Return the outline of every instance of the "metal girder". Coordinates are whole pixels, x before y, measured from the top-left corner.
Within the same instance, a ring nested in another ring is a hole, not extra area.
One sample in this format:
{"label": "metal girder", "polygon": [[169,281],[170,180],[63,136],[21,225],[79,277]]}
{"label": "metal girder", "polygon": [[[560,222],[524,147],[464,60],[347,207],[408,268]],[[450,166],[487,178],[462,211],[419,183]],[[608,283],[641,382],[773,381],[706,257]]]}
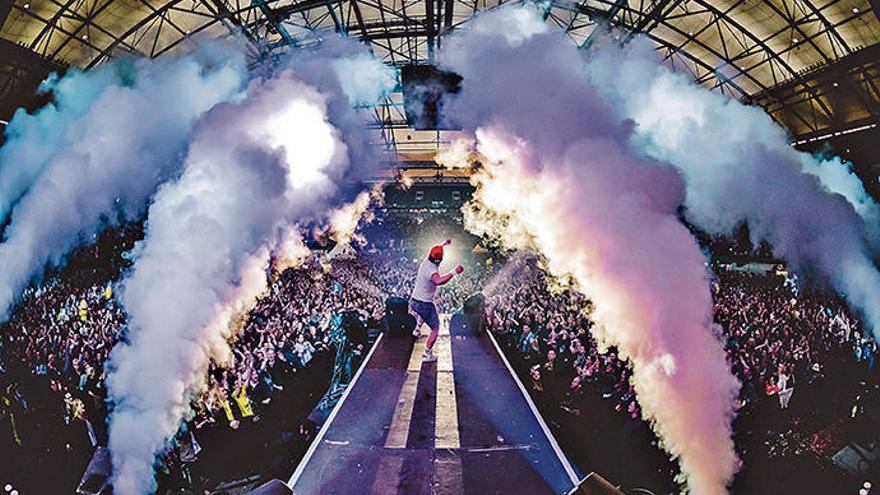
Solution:
{"label": "metal girder", "polygon": [[434,18],[435,10],[435,5],[434,0],[425,0],[426,19],[425,23],[427,36],[428,56],[429,63],[432,63],[434,54],[435,22]]}
{"label": "metal girder", "polygon": [[[119,52],[135,52],[158,57],[198,33],[221,25],[232,35],[243,33],[259,53],[292,43],[318,42],[331,28],[343,35],[354,35],[390,63],[397,65],[430,61],[447,33],[454,31],[468,15],[511,3],[500,0],[424,0],[349,0],[133,0],[150,11],[120,35],[114,35],[102,21],[102,13],[113,0],[49,0],[58,10],[25,11],[20,3],[11,8],[39,21],[40,27],[27,44],[54,57],[85,52],[87,67],[92,67]],[[723,9],[713,0],[586,0],[576,3],[559,0],[545,3],[544,19],[555,22],[587,47],[600,33],[614,27],[622,29],[624,43],[640,32],[652,40],[678,70],[685,66],[695,81],[750,102],[749,94],[761,94],[762,104],[771,109],[786,105],[788,100],[775,100],[771,89],[784,82],[803,86],[801,93],[812,107],[802,104],[792,113],[805,128],[818,129],[837,119],[841,106],[795,68],[801,65],[789,60],[792,50],[805,45],[810,56],[825,64],[831,64],[857,47],[838,27],[874,15],[866,11],[852,15],[830,10],[835,3],[817,6],[813,0],[797,0],[796,7],[774,0],[756,0],[772,13],[775,31],[757,36],[742,24],[743,5],[738,1]],[[862,108],[877,116],[872,78],[856,75],[857,83],[842,83],[836,95],[846,92]],[[798,38],[797,43],[772,49],[787,30]],[[294,41],[291,28],[317,31],[314,36]],[[709,17],[698,29],[687,27],[691,16]],[[184,14],[198,16],[180,24],[177,17]],[[103,34],[85,39],[79,35],[91,31]],[[0,20],[4,19],[2,7],[11,0],[0,0]],[[718,69],[725,62],[736,72]],[[875,8],[880,0],[870,0]]]}
{"label": "metal girder", "polygon": [[55,29],[58,21],[63,15],[67,13],[69,8],[76,0],[68,0],[55,14],[43,27],[38,35],[37,35],[29,46],[30,49],[36,51],[36,47],[51,30]]}
{"label": "metal girder", "polygon": [[454,0],[446,0],[443,8],[444,24],[443,33],[447,32],[452,29],[453,23],[454,4]]}
{"label": "metal girder", "polygon": [[[875,121],[880,113],[880,76],[880,45],[875,45],[842,58],[833,65],[820,67],[802,75],[803,78],[811,80],[824,93],[842,91],[859,95],[859,99],[865,110]],[[771,114],[784,113],[803,105],[812,105],[813,101],[802,85],[795,81],[791,81],[751,96],[747,100],[760,104]],[[833,123],[820,129],[816,123],[806,125],[814,130],[805,134],[810,135],[825,132],[825,129],[833,129],[853,125],[852,121]],[[768,104],[766,100],[777,101],[776,105]]]}
{"label": "metal girder", "polygon": [[[15,5],[14,8],[28,16],[40,21],[45,24],[49,24],[50,20],[42,17],[34,12],[30,9],[26,9],[19,5]],[[75,34],[59,26],[55,25],[52,29],[56,31],[60,32],[68,37],[76,38]],[[100,53],[101,49],[88,40],[80,39],[78,42]],[[31,48],[32,51],[39,53],[38,51]]]}
{"label": "metal girder", "polygon": [[[659,45],[666,48],[669,52],[665,58],[669,59],[673,55],[683,56],[706,71],[706,74],[710,74],[716,79],[718,87],[728,86],[736,90],[739,95],[739,99],[746,99],[749,94],[732,79],[726,78],[722,79],[715,68],[699,58],[694,56],[689,52],[654,35],[649,32],[643,32],[643,34]],[[675,26],[664,21],[665,16],[656,18],[658,25],[663,24],[665,28],[672,30],[707,52],[712,54],[723,61],[724,55],[718,52],[712,47],[701,42],[694,33],[686,33]],[[578,10],[590,16],[597,15],[594,8],[587,7],[586,3],[573,6]],[[742,76],[748,79],[754,84],[766,91],[766,87],[747,71],[743,71]],[[815,126],[798,114],[794,114],[804,125],[815,128]],[[625,11],[631,7],[624,6],[620,9]],[[625,24],[620,27],[630,29]],[[562,4],[559,8],[566,8]]]}
{"label": "metal girder", "polygon": [[780,17],[784,19],[792,29],[798,33],[798,37],[808,43],[823,59],[827,63],[831,63],[832,59],[816,44],[814,39],[804,32],[798,23],[794,20],[793,16],[788,16],[777,6],[770,0],[763,0],[764,4]]}
{"label": "metal girder", "polygon": [[631,39],[635,34],[642,33],[646,33],[651,31],[657,26],[665,21],[666,17],[673,9],[679,5],[682,0],[658,0],[653,6],[649,12],[640,19],[638,23],[633,26],[627,39]]}
{"label": "metal girder", "polygon": [[624,7],[624,6],[628,4],[628,0],[615,0],[611,7],[607,12],[600,14],[601,21],[597,24],[584,42],[580,45],[580,49],[585,50],[589,49],[592,44],[598,36],[605,36],[609,31],[609,27],[612,21]]}
{"label": "metal girder", "polygon": [[[232,35],[243,35],[252,46],[258,49],[261,41],[248,24],[242,23],[242,15],[259,9],[258,5],[252,4],[234,11],[230,10],[223,0],[201,0],[193,5],[193,9],[198,5],[202,6],[211,14],[211,18],[199,27],[188,32],[168,45],[152,54],[157,57],[176,47],[182,42],[197,34],[218,24],[222,24]],[[184,0],[168,0],[161,7],[153,8],[153,15],[146,16],[120,36],[115,37],[111,44],[87,64],[85,68],[91,68],[110,56],[117,46],[122,45],[134,53],[135,49],[125,42],[140,30],[149,25],[166,12],[178,10],[178,5]],[[196,10],[185,10],[191,14],[203,15]]]}
{"label": "metal girder", "polygon": [[350,0],[353,11],[359,28],[361,32],[361,39],[365,39],[367,32],[362,14],[360,8],[358,0]]}
{"label": "metal girder", "polygon": [[[780,54],[772,51],[765,42],[746,30],[728,15],[737,5],[733,5],[726,11],[722,11],[710,6],[703,0],[692,0],[715,17],[715,23],[722,20],[732,26],[753,42],[755,47],[759,48],[765,52],[771,60],[781,64],[789,74],[790,79],[802,83],[816,101],[823,114],[829,121],[833,118],[832,113],[825,103],[819,98],[814,89],[804,82],[792,68],[782,59]],[[657,23],[682,35],[687,41],[681,45],[672,45],[657,37],[651,36],[654,41],[662,45],[675,47],[676,53],[689,53],[684,46],[692,43],[721,60],[726,60],[733,64],[736,58],[720,52],[700,41],[700,36],[705,30],[713,28],[714,23],[710,23],[702,27],[700,31],[693,33],[685,33],[673,24],[667,21],[669,13]],[[750,70],[740,69],[741,76],[748,79],[765,93],[769,88],[751,74]],[[816,124],[808,121],[801,116],[796,116],[805,125],[815,128]],[[713,68],[706,73],[718,77],[717,70]],[[632,11],[632,7],[623,7],[623,11]],[[633,29],[624,23],[621,27],[628,29]],[[724,84],[732,84],[732,80],[728,79]],[[743,95],[747,97],[748,93],[740,89]],[[696,62],[697,57],[687,57]],[[701,62],[700,65],[704,67],[707,65]],[[611,2],[602,2],[608,4]],[[702,83],[706,81],[697,81]]]}
{"label": "metal girder", "polygon": [[802,2],[810,9],[811,13],[819,19],[828,34],[834,37],[844,50],[844,56],[853,52],[849,45],[836,29],[814,4],[811,0],[799,0]]}
{"label": "metal girder", "polygon": [[326,7],[335,27],[335,32],[340,34],[345,35],[347,30],[345,26],[341,23],[339,18],[336,14],[334,7],[331,0],[325,0]]}
{"label": "metal girder", "polygon": [[[149,23],[155,20],[154,15],[147,16],[133,26],[127,31],[120,36],[115,37],[112,43],[102,50],[99,50],[99,55],[93,58],[86,66],[87,69],[95,66],[105,58],[109,57],[119,44],[124,44],[127,38]],[[155,12],[161,12],[180,2],[182,0],[169,0],[169,2],[164,5]],[[132,47],[130,51],[135,51]]]}
{"label": "metal girder", "polygon": [[817,102],[819,106],[829,119],[833,119],[832,113],[828,107],[821,101],[815,93],[809,86],[790,65],[777,53],[768,46],[765,41],[756,36],[754,33],[746,29],[737,21],[730,16],[729,12],[722,12],[710,4],[705,0],[691,0],[716,16],[742,33],[757,45],[787,71],[790,79],[798,81],[809,89],[812,97],[817,98]]}
{"label": "metal girder", "polygon": [[[81,24],[72,32],[76,37],[80,37],[79,33],[85,28],[91,25],[91,21],[111,4],[114,0],[106,0],[96,9],[89,13],[88,17],[84,18],[80,18]],[[51,55],[52,58],[58,57],[61,51],[74,37],[68,37],[55,49]],[[106,34],[110,34],[98,26],[94,26]]]}
{"label": "metal girder", "polygon": [[[672,52],[687,58],[708,71],[709,73],[716,74],[717,72],[715,68],[704,61],[694,56],[687,51],[676,45],[668,42],[650,33],[641,33],[661,46],[667,48]],[[597,9],[588,6],[584,3],[571,6],[566,6],[560,5],[560,8],[573,8],[580,12],[591,16],[596,15]],[[717,53],[712,47],[704,44],[698,40],[694,40],[696,44],[709,53],[721,58],[721,54]],[[741,95],[745,96],[749,93],[730,79],[723,83],[729,85],[736,89]],[[688,35],[676,27],[671,25],[664,26],[674,31],[683,37]],[[743,75],[748,78],[753,81],[752,82],[762,88],[763,86],[760,81],[755,80],[747,74]],[[625,10],[629,8],[624,6],[621,10]],[[627,26],[621,26],[626,28]]]}
{"label": "metal girder", "polygon": [[[296,46],[297,42],[282,24],[283,17],[271,9],[265,0],[253,0],[253,3],[258,6],[261,12],[265,15],[266,19],[273,28],[273,29],[282,39],[285,45],[290,46]],[[325,0],[325,4],[329,5],[329,1]],[[223,0],[215,0],[219,2]],[[336,21],[335,16],[333,21]],[[337,26],[338,29],[338,22],[336,22]]]}

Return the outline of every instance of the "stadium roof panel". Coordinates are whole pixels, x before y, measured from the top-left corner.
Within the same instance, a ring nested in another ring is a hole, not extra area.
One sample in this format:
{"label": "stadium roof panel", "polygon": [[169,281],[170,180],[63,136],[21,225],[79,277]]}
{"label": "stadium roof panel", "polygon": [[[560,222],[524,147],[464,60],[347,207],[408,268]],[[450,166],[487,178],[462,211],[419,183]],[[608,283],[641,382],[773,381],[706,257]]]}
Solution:
{"label": "stadium roof panel", "polygon": [[[850,95],[846,106],[829,101],[825,84],[812,78],[817,68],[826,67],[880,42],[880,21],[867,0],[588,0],[579,2],[550,2],[546,14],[547,22],[567,31],[575,43],[583,44],[596,27],[606,22],[615,27],[646,33],[672,66],[704,85],[740,99],[759,103],[798,137],[878,116],[877,67],[856,66],[844,88]],[[330,32],[343,32],[369,43],[376,54],[393,65],[428,62],[433,47],[442,44],[442,34],[460,25],[478,12],[499,6],[496,0],[15,0],[0,31],[0,38],[23,45],[47,58],[75,66],[91,67],[120,54],[137,53],[152,57],[193,46],[201,36],[228,38],[242,32],[257,51],[286,45],[311,43]],[[793,85],[800,87],[796,97],[787,99],[776,94],[778,89]]]}

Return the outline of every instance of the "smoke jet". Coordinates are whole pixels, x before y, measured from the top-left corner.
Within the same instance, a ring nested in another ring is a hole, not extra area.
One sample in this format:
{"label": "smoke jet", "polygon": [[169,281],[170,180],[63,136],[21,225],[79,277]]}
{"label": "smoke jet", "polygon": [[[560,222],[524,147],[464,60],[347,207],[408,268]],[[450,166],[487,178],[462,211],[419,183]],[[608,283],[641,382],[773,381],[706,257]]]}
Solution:
{"label": "smoke jet", "polygon": [[[294,265],[308,253],[296,228],[301,221],[325,219],[328,211],[342,211],[338,217],[360,216],[370,195],[357,196],[352,205],[345,205],[358,177],[376,166],[366,148],[349,147],[369,142],[343,88],[342,77],[357,77],[347,71],[311,71],[311,85],[303,81],[301,68],[295,62],[269,80],[252,82],[243,97],[216,105],[197,124],[179,179],[162,185],[149,209],[145,239],[136,246],[134,270],[122,285],[122,302],[128,314],[127,338],[112,351],[107,385],[114,407],[110,419],[110,447],[112,455],[115,493],[123,495],[150,493],[155,489],[153,462],[190,412],[190,402],[205,390],[209,364],[229,365],[232,358],[228,342],[239,331],[245,317],[267,285],[267,273],[274,261],[276,268]],[[312,54],[311,67],[345,66],[353,59],[363,68],[364,59]],[[350,238],[357,223],[338,220],[334,226],[338,235]],[[380,80],[378,93],[387,89]]]}
{"label": "smoke jet", "polygon": [[88,73],[74,72],[59,80],[51,80],[45,85],[55,93],[55,102],[33,115],[19,111],[9,125],[9,140],[0,150],[0,225],[5,214],[9,215],[0,250],[0,321],[5,320],[9,311],[31,279],[40,276],[45,268],[61,266],[68,252],[106,227],[141,218],[151,196],[162,182],[177,175],[193,122],[215,104],[236,94],[244,84],[244,58],[234,53],[224,58],[203,54],[159,62],[147,60],[125,60]]}
{"label": "smoke jet", "polygon": [[[230,358],[227,340],[231,335],[233,318],[247,310],[265,286],[270,251],[285,226],[309,214],[316,214],[336,191],[333,179],[349,164],[337,132],[325,119],[325,103],[318,92],[286,75],[263,84],[254,84],[241,104],[221,104],[207,114],[197,130],[180,179],[161,188],[150,208],[146,238],[136,249],[137,260],[132,275],[124,281],[122,301],[129,315],[129,340],[114,348],[108,389],[116,404],[111,416],[110,443],[114,467],[114,488],[121,494],[145,493],[153,489],[152,459],[176,431],[194,396],[202,389],[211,359],[226,363]],[[161,355],[161,366],[154,364]]]}
{"label": "smoke jet", "polygon": [[776,125],[762,109],[745,105],[698,86],[661,65],[645,41],[622,48],[607,45],[589,60],[586,74],[622,118],[631,119],[637,126],[631,142],[643,155],[668,162],[681,170],[687,182],[686,216],[702,230],[715,234],[729,234],[743,221],[747,222],[754,243],[766,239],[773,247],[774,253],[790,262],[796,270],[810,270],[843,294],[851,305],[864,315],[868,327],[880,338],[880,307],[876,303],[880,290],[880,275],[870,257],[870,245],[877,245],[877,205],[865,193],[857,177],[838,159],[823,161],[792,148],[783,129]]}
{"label": "smoke jet", "polygon": [[[478,188],[466,211],[466,227],[476,234],[494,237],[510,249],[533,249],[545,257],[548,270],[559,278],[568,278],[593,301],[594,335],[603,346],[615,346],[633,368],[633,382],[643,414],[659,436],[662,447],[678,459],[689,490],[700,495],[723,495],[738,465],[731,434],[732,411],[739,384],[731,374],[714,325],[705,261],[694,239],[676,217],[676,209],[684,200],[684,181],[673,167],[634,154],[629,147],[630,130],[586,81],[579,52],[560,32],[549,32],[537,13],[528,8],[504,8],[475,18],[468,32],[448,38],[440,55],[445,67],[463,76],[462,92],[443,104],[452,119],[473,132],[481,166],[471,179]],[[462,149],[455,147],[439,160],[462,166]]]}

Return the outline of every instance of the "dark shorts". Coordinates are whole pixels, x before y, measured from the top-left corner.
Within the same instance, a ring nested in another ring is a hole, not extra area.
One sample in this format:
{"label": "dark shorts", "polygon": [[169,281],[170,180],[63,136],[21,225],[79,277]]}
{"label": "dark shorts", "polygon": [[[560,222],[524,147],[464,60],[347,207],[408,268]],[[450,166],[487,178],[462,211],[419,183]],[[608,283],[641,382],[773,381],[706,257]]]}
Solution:
{"label": "dark shorts", "polygon": [[439,329],[439,316],[436,308],[434,304],[430,302],[425,302],[412,299],[410,301],[410,309],[423,320],[432,330]]}

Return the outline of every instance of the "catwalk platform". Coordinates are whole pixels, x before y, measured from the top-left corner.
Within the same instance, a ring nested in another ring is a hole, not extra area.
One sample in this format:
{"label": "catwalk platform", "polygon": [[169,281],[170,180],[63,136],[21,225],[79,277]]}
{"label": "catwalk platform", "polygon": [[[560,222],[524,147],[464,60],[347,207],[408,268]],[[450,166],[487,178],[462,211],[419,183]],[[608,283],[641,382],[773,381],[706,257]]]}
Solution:
{"label": "catwalk platform", "polygon": [[288,482],[296,495],[327,494],[499,494],[525,493],[532,494],[566,493],[574,487],[579,475],[565,457],[492,338],[486,334],[474,334],[463,315],[458,314],[450,318],[442,318],[441,334],[435,347],[436,362],[422,363],[421,358],[426,339],[380,337],[338,404]]}

